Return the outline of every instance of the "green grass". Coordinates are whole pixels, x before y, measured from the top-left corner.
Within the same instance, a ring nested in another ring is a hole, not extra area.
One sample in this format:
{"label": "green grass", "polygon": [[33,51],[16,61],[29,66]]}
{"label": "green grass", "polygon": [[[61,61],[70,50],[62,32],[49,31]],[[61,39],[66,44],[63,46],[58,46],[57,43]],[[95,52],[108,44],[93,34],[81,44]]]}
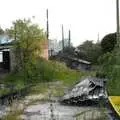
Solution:
{"label": "green grass", "polygon": [[[56,61],[49,61],[41,59],[38,59],[35,64],[34,69],[30,69],[32,70],[30,77],[29,75],[29,78],[25,77],[27,76],[24,72],[24,70],[16,73],[17,72],[12,72],[7,74],[2,80],[3,84],[4,83],[14,84],[16,87],[14,88],[18,90],[23,88],[27,85],[32,83],[36,85],[36,87],[33,87],[31,91],[31,92],[35,94],[35,93],[39,93],[45,91],[48,87],[49,86],[45,83],[52,82],[60,81],[62,84],[59,88],[59,90],[56,89],[54,92],[57,97],[57,94],[63,94],[63,87],[71,87],[84,76],[88,76],[93,75],[96,73],[94,72],[86,71],[82,70],[78,71],[69,69],[64,63],[60,63]],[[57,92],[60,91],[61,91],[61,93]],[[39,85],[39,86],[37,85],[38,83]],[[62,89],[61,87],[62,85]]]}
{"label": "green grass", "polygon": [[12,113],[11,112],[7,114],[7,115],[2,118],[2,120],[23,120],[18,116],[21,115],[23,111],[21,110],[16,110],[16,112]]}
{"label": "green grass", "polygon": [[8,88],[0,88],[0,95],[6,94],[10,92],[10,89]]}
{"label": "green grass", "polygon": [[[95,74],[95,72],[85,71],[81,70],[81,71],[72,70],[66,67],[64,63],[60,63],[55,61],[51,61],[39,60],[41,61],[37,61],[35,71],[34,69],[33,73],[30,78],[26,81],[26,76],[23,75],[25,75],[22,71],[15,74],[16,73],[10,73],[5,76],[2,81],[4,83],[14,84],[17,87],[14,89],[19,89],[23,88],[29,83],[33,83],[34,86],[31,87],[29,91],[29,94],[32,95],[42,94],[46,96],[40,100],[36,99],[30,102],[30,103],[27,105],[32,104],[38,101],[43,101],[50,100],[49,96],[50,94],[54,97],[64,96],[64,90],[65,88],[69,88],[73,86],[76,82],[81,81],[79,80],[83,77],[96,75]],[[4,120],[20,120],[19,116],[23,113],[24,110],[19,110],[19,109],[13,112],[9,112],[3,119]],[[4,91],[3,92],[4,94]]]}
{"label": "green grass", "polygon": [[13,107],[12,105],[10,108],[10,110],[6,115],[2,117],[2,120],[22,120],[20,117],[21,113],[22,115],[24,111],[24,109],[19,109],[19,107],[17,106]]}
{"label": "green grass", "polygon": [[39,83],[34,86],[30,88],[30,94],[36,94],[48,92],[46,91],[49,89],[49,85],[46,83]]}

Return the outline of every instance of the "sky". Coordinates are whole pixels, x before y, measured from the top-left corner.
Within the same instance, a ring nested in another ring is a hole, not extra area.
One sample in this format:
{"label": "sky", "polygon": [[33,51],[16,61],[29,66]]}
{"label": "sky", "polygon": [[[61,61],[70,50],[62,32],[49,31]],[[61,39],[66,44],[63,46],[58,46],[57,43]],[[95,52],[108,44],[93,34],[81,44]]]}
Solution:
{"label": "sky", "polygon": [[86,40],[92,40],[96,42],[98,38],[98,32],[99,34],[100,41],[106,34],[112,33],[116,31],[116,0],[1,0],[0,3],[0,26],[5,29],[5,28],[9,28],[16,19],[31,18],[33,22],[34,22],[40,25],[40,27],[46,30],[46,9],[50,10],[49,11],[49,39],[55,39],[60,40],[62,39],[61,30],[61,26],[63,23],[64,29],[64,37],[68,39],[68,31],[70,28],[71,32],[71,40],[74,46],[81,44]]}

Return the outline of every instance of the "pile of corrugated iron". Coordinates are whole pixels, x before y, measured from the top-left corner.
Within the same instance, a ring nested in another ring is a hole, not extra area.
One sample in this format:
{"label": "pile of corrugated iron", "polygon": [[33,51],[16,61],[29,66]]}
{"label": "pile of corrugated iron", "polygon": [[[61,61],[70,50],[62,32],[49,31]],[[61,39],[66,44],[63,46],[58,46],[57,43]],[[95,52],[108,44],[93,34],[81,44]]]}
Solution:
{"label": "pile of corrugated iron", "polygon": [[87,104],[98,103],[100,99],[105,99],[106,97],[104,82],[104,80],[99,78],[93,77],[89,77],[87,78],[86,78],[82,80],[78,83],[69,91],[62,97],[60,101],[63,103],[71,104],[73,103],[82,104],[86,103]]}

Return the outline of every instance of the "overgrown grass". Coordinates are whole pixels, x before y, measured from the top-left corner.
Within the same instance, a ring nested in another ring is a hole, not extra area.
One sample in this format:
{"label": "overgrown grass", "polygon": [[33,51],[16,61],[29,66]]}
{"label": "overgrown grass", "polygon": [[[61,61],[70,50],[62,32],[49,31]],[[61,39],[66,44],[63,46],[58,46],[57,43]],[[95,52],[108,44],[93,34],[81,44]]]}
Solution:
{"label": "overgrown grass", "polygon": [[109,53],[103,54],[105,55],[101,57],[99,61],[100,61],[100,69],[99,67],[101,74],[104,74],[108,80],[107,83],[107,90],[109,95],[112,96],[119,96],[120,94],[119,90],[120,92],[120,54],[119,49],[116,51],[111,52],[113,53]]}
{"label": "overgrown grass", "polygon": [[10,112],[5,116],[1,119],[3,120],[22,120],[19,115],[21,115],[23,112],[23,110],[17,110],[13,112]]}
{"label": "overgrown grass", "polygon": [[23,106],[22,109],[17,102],[17,101],[10,106],[10,110],[6,113],[6,115],[2,117],[2,120],[22,120],[20,117],[21,114],[23,114],[24,110]]}
{"label": "overgrown grass", "polygon": [[[6,75],[2,80],[3,84],[4,83],[14,84],[16,87],[16,89],[20,89],[25,87],[27,85],[32,83],[33,84],[37,85],[36,87],[33,87],[31,91],[31,92],[35,93],[39,93],[44,91],[48,88],[48,84],[45,84],[49,82],[54,82],[58,81],[62,83],[63,84],[56,89],[56,93],[55,91],[53,92],[57,95],[59,92],[57,91],[62,91],[63,89],[63,87],[71,87],[84,76],[94,75],[96,73],[94,72],[83,71],[85,70],[78,71],[69,69],[64,63],[60,63],[56,61],[49,61],[42,59],[38,59],[34,65],[35,66],[31,69],[32,71],[28,78],[25,76],[27,76],[24,71],[25,70],[18,72],[12,72]],[[62,94],[63,92],[59,93]],[[38,86],[37,84],[38,84],[40,85]],[[61,87],[62,86],[62,89]],[[59,90],[58,89],[59,87]]]}
{"label": "overgrown grass", "polygon": [[8,88],[0,88],[0,95],[9,93],[10,89]]}

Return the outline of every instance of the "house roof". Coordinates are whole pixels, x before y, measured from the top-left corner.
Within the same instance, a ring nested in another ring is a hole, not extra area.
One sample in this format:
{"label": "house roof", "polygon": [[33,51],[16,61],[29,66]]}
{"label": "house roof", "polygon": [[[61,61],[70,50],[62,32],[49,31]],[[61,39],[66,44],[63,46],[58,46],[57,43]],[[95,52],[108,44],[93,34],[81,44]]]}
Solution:
{"label": "house roof", "polygon": [[4,34],[0,35],[0,44],[7,44],[11,42],[12,40],[8,35]]}
{"label": "house roof", "polygon": [[13,40],[14,39],[11,39],[8,35],[4,34],[3,34],[1,35],[0,36],[0,50],[9,49]]}
{"label": "house roof", "polygon": [[78,62],[81,63],[87,64],[91,64],[91,62],[81,59],[76,58],[74,57],[75,58],[69,57],[68,58],[70,59]]}

